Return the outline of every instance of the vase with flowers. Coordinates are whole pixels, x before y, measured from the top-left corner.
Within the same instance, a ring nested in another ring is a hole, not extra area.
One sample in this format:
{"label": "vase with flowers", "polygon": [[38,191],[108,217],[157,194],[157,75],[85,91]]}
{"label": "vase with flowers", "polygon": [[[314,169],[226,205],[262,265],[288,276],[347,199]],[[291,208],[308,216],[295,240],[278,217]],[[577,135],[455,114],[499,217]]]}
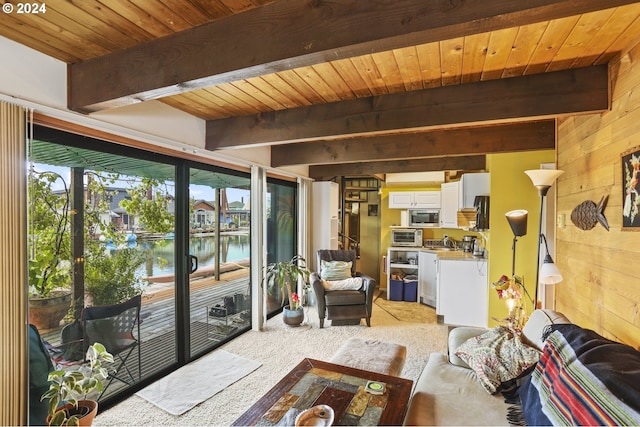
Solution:
{"label": "vase with flowers", "polygon": [[523,293],[530,297],[521,276],[515,275],[511,278],[503,274],[498,281],[492,283],[492,287],[496,290],[499,299],[504,299],[508,309],[508,314],[506,318],[500,319],[493,319],[504,324],[510,329],[516,332],[520,332],[527,319],[527,316],[523,300]]}
{"label": "vase with flowers", "polygon": [[301,255],[296,255],[290,260],[269,264],[265,269],[263,281],[269,287],[279,287],[282,293],[283,319],[284,323],[293,326],[300,325],[304,319],[304,313],[300,301],[299,294],[296,292],[299,279],[302,279],[306,283],[308,280],[310,273],[306,266],[306,260]]}

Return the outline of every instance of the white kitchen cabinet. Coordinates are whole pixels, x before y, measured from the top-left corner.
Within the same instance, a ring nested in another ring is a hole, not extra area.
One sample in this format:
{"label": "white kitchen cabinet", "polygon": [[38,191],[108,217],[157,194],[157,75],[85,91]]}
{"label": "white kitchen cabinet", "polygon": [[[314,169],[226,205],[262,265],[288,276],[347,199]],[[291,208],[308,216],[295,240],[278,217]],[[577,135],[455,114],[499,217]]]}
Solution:
{"label": "white kitchen cabinet", "polygon": [[311,240],[312,250],[308,264],[311,268],[311,271],[317,271],[316,260],[316,254],[318,249],[339,249],[338,234],[339,226],[338,222],[339,214],[339,187],[337,183],[328,181],[324,182],[313,182],[311,194],[312,204],[311,216],[312,232]]}
{"label": "white kitchen cabinet", "polygon": [[487,327],[488,307],[487,259],[462,260],[450,259],[440,259],[438,263],[438,298],[439,314],[443,316],[444,323],[451,325],[462,326]]}
{"label": "white kitchen cabinet", "polygon": [[458,208],[459,210],[466,209],[475,209],[474,202],[476,196],[486,196],[490,195],[490,173],[469,173],[467,174],[463,174],[460,180]]}
{"label": "white kitchen cabinet", "polygon": [[440,222],[440,228],[458,228],[458,221],[459,187],[459,181],[444,183],[441,186],[441,199]]}
{"label": "white kitchen cabinet", "polygon": [[433,252],[421,251],[419,257],[418,288],[418,301],[435,308],[437,299],[437,266],[438,258],[437,254]]}
{"label": "white kitchen cabinet", "polygon": [[398,191],[396,192],[389,192],[389,208],[402,209],[411,209],[415,208],[432,209],[440,209],[440,191]]}

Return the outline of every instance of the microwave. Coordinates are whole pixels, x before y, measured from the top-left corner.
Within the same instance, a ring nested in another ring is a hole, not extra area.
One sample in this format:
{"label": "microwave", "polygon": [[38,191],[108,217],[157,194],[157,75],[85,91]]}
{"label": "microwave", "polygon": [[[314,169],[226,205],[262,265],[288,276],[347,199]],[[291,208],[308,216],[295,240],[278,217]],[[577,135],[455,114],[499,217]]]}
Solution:
{"label": "microwave", "polygon": [[421,229],[396,228],[391,230],[391,245],[394,246],[421,247],[423,243],[422,234],[423,234]]}
{"label": "microwave", "polygon": [[411,227],[440,227],[440,209],[408,209],[408,225]]}

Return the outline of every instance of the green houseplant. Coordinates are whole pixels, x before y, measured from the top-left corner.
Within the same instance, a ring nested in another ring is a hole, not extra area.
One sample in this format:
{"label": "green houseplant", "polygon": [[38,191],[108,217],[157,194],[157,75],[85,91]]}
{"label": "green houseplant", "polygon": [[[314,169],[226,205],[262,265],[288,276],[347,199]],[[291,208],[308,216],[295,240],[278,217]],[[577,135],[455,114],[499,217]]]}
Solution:
{"label": "green houseplant", "polygon": [[[68,188],[62,176],[54,172],[37,172],[31,168],[28,177],[28,185],[30,202],[29,211],[29,262],[28,266],[29,288],[29,321],[41,330],[56,327],[68,311],[71,303],[70,277],[71,267],[69,220],[69,207]],[[53,190],[58,186],[62,186],[62,191]]]}
{"label": "green houseplant", "polygon": [[51,372],[48,377],[51,384],[49,390],[42,395],[41,400],[49,399],[48,410],[49,415],[47,419],[48,425],[90,425],[97,412],[98,401],[87,398],[92,392],[101,393],[104,388],[103,382],[108,376],[108,371],[101,363],[113,363],[113,357],[101,343],[95,343],[88,348],[86,356],[87,363],[80,365],[77,369],[67,370],[59,370]]}
{"label": "green houseplant", "polygon": [[[300,307],[298,294],[294,291],[300,278],[306,283],[308,280],[310,273],[306,266],[306,262],[305,258],[299,255],[294,255],[290,260],[277,262],[269,264],[265,269],[263,280],[271,290],[276,287],[280,289],[282,293],[282,304],[284,308],[283,318],[286,324],[300,324],[303,319],[302,307]],[[288,315],[287,310],[295,311],[296,314]],[[285,301],[289,303],[286,306]]]}

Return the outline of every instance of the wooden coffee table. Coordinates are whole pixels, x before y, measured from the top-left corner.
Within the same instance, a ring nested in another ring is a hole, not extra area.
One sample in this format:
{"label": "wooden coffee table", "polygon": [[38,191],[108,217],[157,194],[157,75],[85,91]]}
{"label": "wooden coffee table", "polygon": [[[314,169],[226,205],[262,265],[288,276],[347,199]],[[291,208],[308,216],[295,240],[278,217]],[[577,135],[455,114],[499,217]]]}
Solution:
{"label": "wooden coffee table", "polygon": [[[321,404],[331,405],[335,413],[334,425],[402,425],[414,381],[307,358],[302,361],[277,384],[231,425],[282,425],[293,426],[296,416],[303,410]],[[374,395],[363,390],[368,381],[378,381],[386,384],[386,389],[383,395]]]}

